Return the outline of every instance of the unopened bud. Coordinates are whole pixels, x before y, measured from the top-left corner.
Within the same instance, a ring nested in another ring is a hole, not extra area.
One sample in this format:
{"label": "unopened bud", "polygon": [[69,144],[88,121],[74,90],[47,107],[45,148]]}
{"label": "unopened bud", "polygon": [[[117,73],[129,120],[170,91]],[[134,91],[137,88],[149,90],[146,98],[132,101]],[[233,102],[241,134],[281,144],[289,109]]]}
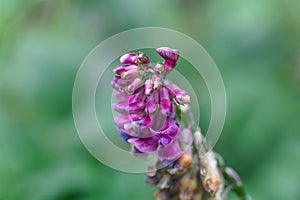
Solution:
{"label": "unopened bud", "polygon": [[145,86],[145,94],[148,96],[152,93],[154,85],[154,83],[152,79],[148,79],[147,81],[146,79]]}
{"label": "unopened bud", "polygon": [[126,54],[120,57],[120,62],[123,64],[136,64],[136,62],[138,59],[138,55],[134,53],[130,53]]}
{"label": "unopened bud", "polygon": [[142,64],[149,64],[150,63],[150,59],[149,58],[146,54],[142,53],[141,52],[138,56],[139,63]]}
{"label": "unopened bud", "polygon": [[133,93],[133,92],[143,85],[143,80],[142,82],[141,78],[137,78],[128,86],[127,91],[129,94]]}
{"label": "unopened bud", "polygon": [[161,73],[164,71],[165,67],[162,63],[158,63],[155,65],[155,69]]}

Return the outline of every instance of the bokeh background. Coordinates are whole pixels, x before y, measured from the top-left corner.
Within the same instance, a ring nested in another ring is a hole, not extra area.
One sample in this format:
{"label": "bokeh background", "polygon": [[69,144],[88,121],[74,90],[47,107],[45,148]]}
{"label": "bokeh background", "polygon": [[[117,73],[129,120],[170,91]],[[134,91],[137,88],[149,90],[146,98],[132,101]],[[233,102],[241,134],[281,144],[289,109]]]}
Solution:
{"label": "bokeh background", "polygon": [[[255,199],[300,199],[300,24],[300,3],[295,0],[255,0],[249,1],[227,0],[222,1],[210,0],[150,0],[143,1],[125,0],[98,1],[94,0],[0,0],[0,200],[22,200],[115,199],[153,199],[153,189],[144,184],[145,174],[126,174],[106,167],[91,156],[82,144],[77,134],[72,116],[72,89],[76,73],[85,57],[98,43],[115,34],[133,28],[147,26],[156,26],[174,29],[190,36],[202,44],[217,64],[223,77],[227,93],[228,107],[226,122],[223,132],[215,148],[224,158],[227,164],[240,173],[247,191]],[[204,99],[199,105],[202,111],[200,124],[205,131],[210,117],[210,102]],[[189,77],[188,70],[185,76]]]}

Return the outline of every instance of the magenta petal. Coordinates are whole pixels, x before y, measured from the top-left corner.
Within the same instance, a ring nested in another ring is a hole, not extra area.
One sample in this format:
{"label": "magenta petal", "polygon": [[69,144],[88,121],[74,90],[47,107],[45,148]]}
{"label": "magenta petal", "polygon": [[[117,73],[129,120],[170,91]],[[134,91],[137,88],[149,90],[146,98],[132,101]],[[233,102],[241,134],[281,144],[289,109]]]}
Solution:
{"label": "magenta petal", "polygon": [[151,125],[152,121],[152,120],[149,115],[142,113],[140,114],[130,114],[130,117],[132,121],[132,125],[133,124],[137,127],[139,127],[139,129],[143,129],[149,127]]}
{"label": "magenta petal", "polygon": [[114,72],[119,75],[123,72],[127,71],[126,70],[126,66],[118,66],[115,70],[114,68]]}
{"label": "magenta petal", "polygon": [[153,89],[154,83],[152,79],[148,79],[147,81],[146,79],[145,86],[145,94],[148,96],[152,93]]}
{"label": "magenta petal", "polygon": [[134,53],[130,53],[126,54],[120,57],[120,62],[124,64],[136,64],[136,62],[138,59],[138,55]]}
{"label": "magenta petal", "polygon": [[118,85],[123,86],[127,86],[133,81],[131,80],[125,80],[123,79],[119,76],[114,76],[114,77],[113,81],[117,83]]}
{"label": "magenta petal", "polygon": [[117,111],[117,112],[124,113],[128,113],[129,111],[129,106],[127,102],[113,102],[112,105],[113,109]]}
{"label": "magenta petal", "polygon": [[130,104],[129,105],[128,109],[130,113],[136,113],[141,111],[145,108],[145,104],[144,100],[139,100],[135,102]]}
{"label": "magenta petal", "polygon": [[152,101],[147,101],[147,102],[146,106],[145,111],[150,114],[154,113],[157,109],[158,108],[158,104],[156,102]]}
{"label": "magenta petal", "polygon": [[130,152],[140,154],[144,152],[139,151],[136,147],[133,147],[132,151]]}
{"label": "magenta petal", "polygon": [[145,100],[146,99],[146,95],[144,93],[144,89],[143,89],[139,91],[134,94],[131,94],[129,97],[129,102],[130,104],[135,102],[141,99]]}
{"label": "magenta petal", "polygon": [[168,136],[162,136],[159,140],[159,144],[163,146],[167,146],[169,144],[171,144],[169,143],[173,140]]}
{"label": "magenta petal", "polygon": [[129,97],[127,96],[129,95],[126,95],[118,91],[115,91],[114,94],[116,98],[122,101],[127,102]]}
{"label": "magenta petal", "polygon": [[168,47],[159,47],[161,48],[157,48],[156,51],[160,56],[167,60],[169,60],[175,62],[176,62],[179,57],[179,51],[175,49],[172,49]]}
{"label": "magenta petal", "polygon": [[153,85],[154,83],[153,88],[154,89],[155,89],[159,88],[162,84],[162,78],[156,74],[153,74],[155,75],[151,75],[153,76],[151,77],[153,81]]}
{"label": "magenta petal", "polygon": [[160,110],[160,108],[158,108],[158,111],[150,115],[150,116],[152,120],[152,122],[150,130],[152,133],[153,134],[158,134],[163,128],[167,117],[165,116],[167,115],[162,114]]}
{"label": "magenta petal", "polygon": [[145,111],[148,113],[153,113],[157,110],[158,106],[159,96],[157,91],[154,91],[147,99],[147,101]]}
{"label": "magenta petal", "polygon": [[166,87],[171,95],[174,97],[175,97],[180,94],[183,95],[187,94],[186,93],[185,91],[180,88],[180,87],[173,83],[170,83],[166,85]]}
{"label": "magenta petal", "polygon": [[169,95],[167,88],[163,87],[161,87],[160,90],[160,105],[162,109],[162,113],[168,115],[170,113],[171,109],[171,103]]}
{"label": "magenta petal", "polygon": [[121,75],[122,79],[130,80],[135,79],[138,75],[138,70],[136,69],[133,69],[129,70],[124,72],[123,71]]}
{"label": "magenta petal", "polygon": [[144,119],[142,120],[144,120],[142,125],[144,126],[142,127],[147,127],[151,125],[152,121],[149,115],[145,115]]}
{"label": "magenta petal", "polygon": [[128,93],[132,93],[144,84],[142,80],[140,78],[136,78],[128,87],[127,89]]}
{"label": "magenta petal", "polygon": [[158,151],[158,156],[160,160],[172,160],[177,158],[182,155],[183,152],[181,151],[178,140],[176,139],[174,139],[170,144],[164,147],[163,147],[159,150]]}
{"label": "magenta petal", "polygon": [[170,73],[173,68],[174,68],[176,64],[177,63],[169,60],[165,60],[163,63],[166,68],[167,71],[168,69],[168,72],[163,72],[166,74]]}
{"label": "magenta petal", "polygon": [[158,138],[156,137],[150,137],[148,138],[138,138],[134,143],[135,148],[140,151],[144,153],[150,153],[156,151],[158,146]]}
{"label": "magenta petal", "polygon": [[178,133],[179,135],[180,130],[178,126],[176,125],[172,125],[174,126],[170,126],[166,131],[165,134],[166,134],[171,137],[175,137]]}
{"label": "magenta petal", "polygon": [[167,88],[169,92],[179,104],[189,104],[190,102],[190,96],[183,90],[178,86],[177,85],[173,83],[170,83],[166,85],[166,89]]}
{"label": "magenta petal", "polygon": [[123,115],[116,116],[114,117],[114,121],[117,126],[119,129],[123,129],[124,125],[124,124],[132,122],[131,121],[130,115],[126,115],[122,114]]}

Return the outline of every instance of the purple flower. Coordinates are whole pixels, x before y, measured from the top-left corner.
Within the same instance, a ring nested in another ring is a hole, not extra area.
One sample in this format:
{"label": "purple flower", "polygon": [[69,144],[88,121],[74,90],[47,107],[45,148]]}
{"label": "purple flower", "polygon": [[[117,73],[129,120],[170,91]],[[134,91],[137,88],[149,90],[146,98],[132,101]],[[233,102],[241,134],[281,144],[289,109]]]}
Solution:
{"label": "purple flower", "polygon": [[164,147],[159,150],[158,151],[158,156],[160,160],[173,160],[177,158],[183,154],[183,153],[180,148],[179,143],[177,139],[174,140],[168,145]]}
{"label": "purple flower", "polygon": [[157,150],[158,146],[158,141],[157,143],[158,138],[156,137],[150,137],[148,138],[132,138],[128,140],[129,141],[127,142],[134,143],[134,147],[139,151],[144,153],[148,153],[155,152]]}

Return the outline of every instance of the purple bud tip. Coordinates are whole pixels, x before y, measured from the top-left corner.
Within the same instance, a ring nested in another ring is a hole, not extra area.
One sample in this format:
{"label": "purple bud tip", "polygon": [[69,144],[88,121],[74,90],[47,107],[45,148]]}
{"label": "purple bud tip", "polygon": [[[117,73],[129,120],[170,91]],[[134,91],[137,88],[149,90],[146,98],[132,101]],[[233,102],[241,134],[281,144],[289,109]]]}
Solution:
{"label": "purple bud tip", "polygon": [[177,158],[183,154],[182,150],[180,148],[179,143],[177,139],[174,139],[171,143],[166,146],[161,148],[158,152],[159,159],[162,160],[172,160]]}
{"label": "purple bud tip", "polygon": [[134,53],[130,53],[126,54],[120,57],[120,62],[124,64],[136,64],[136,62],[138,59],[138,55]]}
{"label": "purple bud tip", "polygon": [[161,48],[157,48],[156,51],[158,54],[166,60],[171,61],[175,64],[179,57],[179,51],[175,49],[172,49],[168,47],[159,47]]}

